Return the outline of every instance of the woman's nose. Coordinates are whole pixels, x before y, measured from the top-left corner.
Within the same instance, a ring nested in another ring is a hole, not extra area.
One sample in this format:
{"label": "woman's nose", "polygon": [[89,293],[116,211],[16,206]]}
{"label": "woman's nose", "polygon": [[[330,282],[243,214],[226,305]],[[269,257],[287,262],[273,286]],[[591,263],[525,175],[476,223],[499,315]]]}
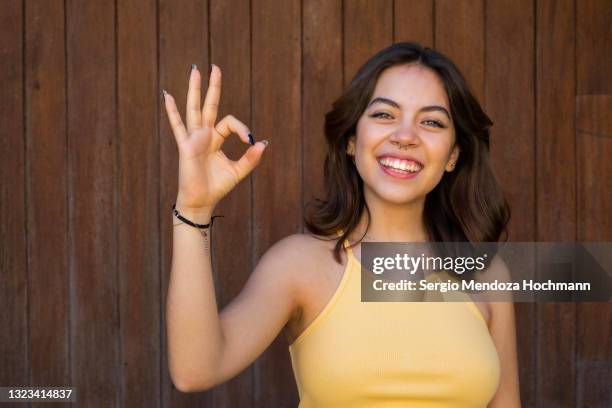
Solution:
{"label": "woman's nose", "polygon": [[405,146],[416,145],[420,142],[416,131],[411,124],[402,124],[391,134],[390,141],[394,144],[398,144],[401,146]]}

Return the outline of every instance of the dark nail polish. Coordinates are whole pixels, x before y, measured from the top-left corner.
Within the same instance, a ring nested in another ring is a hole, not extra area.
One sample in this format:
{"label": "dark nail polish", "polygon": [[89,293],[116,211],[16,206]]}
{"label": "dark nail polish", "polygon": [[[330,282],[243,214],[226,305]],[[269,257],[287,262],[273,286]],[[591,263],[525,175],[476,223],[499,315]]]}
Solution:
{"label": "dark nail polish", "polygon": [[254,141],[253,137],[251,133],[248,133],[248,139],[250,144],[253,145],[254,145]]}
{"label": "dark nail polish", "polygon": [[266,147],[269,143],[269,141],[267,140],[263,140],[262,142]]}
{"label": "dark nail polish", "polygon": [[191,71],[192,71],[196,69],[197,69],[197,65],[196,64],[192,64],[191,67]]}

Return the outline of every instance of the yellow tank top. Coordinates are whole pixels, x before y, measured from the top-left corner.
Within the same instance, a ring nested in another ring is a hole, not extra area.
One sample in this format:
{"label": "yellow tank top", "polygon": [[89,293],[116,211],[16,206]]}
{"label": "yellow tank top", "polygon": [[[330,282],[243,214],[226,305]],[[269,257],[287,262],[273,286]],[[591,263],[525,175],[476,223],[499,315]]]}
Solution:
{"label": "yellow tank top", "polygon": [[289,347],[290,356],[300,398],[299,408],[424,407],[486,407],[498,388],[500,369],[498,355],[482,314],[466,294],[466,302],[361,302],[361,266],[346,240],[344,246],[348,253],[348,262],[338,287],[322,311]]}

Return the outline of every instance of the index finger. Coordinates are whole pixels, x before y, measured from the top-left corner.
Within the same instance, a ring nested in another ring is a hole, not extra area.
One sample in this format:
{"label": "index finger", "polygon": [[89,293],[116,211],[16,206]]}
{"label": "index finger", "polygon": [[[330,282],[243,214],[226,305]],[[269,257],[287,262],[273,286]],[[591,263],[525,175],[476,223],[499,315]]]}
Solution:
{"label": "index finger", "polygon": [[221,70],[215,65],[211,63],[211,72],[207,92],[205,98],[203,110],[203,125],[207,125],[213,127],[215,123],[217,115],[219,104],[221,89]]}

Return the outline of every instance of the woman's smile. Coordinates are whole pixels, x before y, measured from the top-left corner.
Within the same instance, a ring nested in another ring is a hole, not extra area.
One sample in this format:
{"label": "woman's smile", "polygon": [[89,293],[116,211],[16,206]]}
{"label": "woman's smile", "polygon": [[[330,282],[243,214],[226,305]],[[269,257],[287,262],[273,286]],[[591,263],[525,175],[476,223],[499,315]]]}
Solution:
{"label": "woman's smile", "polygon": [[412,158],[403,158],[385,155],[378,158],[378,163],[382,171],[394,178],[409,179],[416,177],[423,168],[423,165],[419,162]]}

